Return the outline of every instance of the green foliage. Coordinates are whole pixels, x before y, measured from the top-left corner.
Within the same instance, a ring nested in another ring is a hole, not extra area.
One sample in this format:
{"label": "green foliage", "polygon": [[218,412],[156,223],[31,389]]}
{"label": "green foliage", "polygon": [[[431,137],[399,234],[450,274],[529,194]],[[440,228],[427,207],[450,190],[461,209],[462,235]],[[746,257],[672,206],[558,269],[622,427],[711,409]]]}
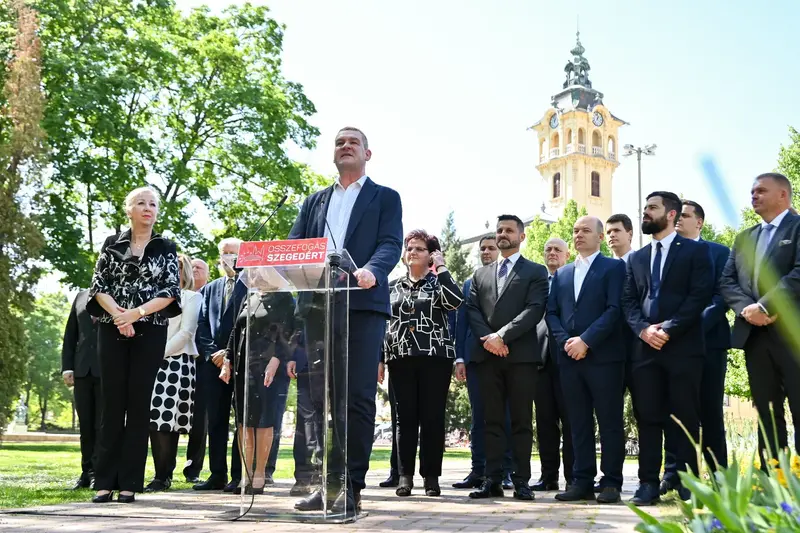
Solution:
{"label": "green foliage", "polygon": [[188,254],[209,259],[216,255],[214,242],[203,234],[194,216],[202,205],[209,211],[208,223],[220,228],[214,234],[248,238],[285,191],[290,196],[286,206],[264,229],[263,238],[286,235],[298,209],[293,205],[323,179],[288,158],[284,148],[288,143],[311,149],[318,131],[306,121],[316,110],[299,85],[284,79],[281,73],[281,52],[284,28],[269,16],[268,8],[249,4],[228,7],[216,16],[207,8],[198,8],[185,15],[172,1],[95,0],[79,4],[71,0],[54,0],[41,3],[45,51],[43,83],[50,98],[44,123],[51,141],[53,173],[48,183],[48,207],[43,220],[49,243],[45,258],[64,275],[61,282],[74,287],[88,286],[97,247],[108,229],[118,230],[126,221],[122,205],[126,192],[147,182],[158,190],[162,201],[159,225]]}
{"label": "green foliage", "polygon": [[[568,200],[561,217],[555,223],[549,224],[537,216],[526,229],[526,239],[522,249],[522,255],[528,259],[544,265],[543,249],[547,241],[552,238],[559,238],[565,241],[569,247],[570,253],[568,263],[574,261],[577,255],[572,238],[574,224],[579,218],[588,214],[585,207],[578,208],[577,202],[573,200]],[[601,244],[601,253],[607,256],[611,255],[604,240]]]}
{"label": "green foliage", "polygon": [[468,251],[461,246],[461,242],[457,235],[455,226],[453,210],[448,215],[440,236],[440,243],[444,255],[447,268],[460,287],[473,273],[468,257]]}
{"label": "green foliage", "polygon": [[790,144],[787,146],[782,146],[779,151],[778,163],[777,170],[788,177],[793,186],[793,200],[792,204],[797,207],[800,206],[800,132],[793,127],[789,127]]}
{"label": "green foliage", "polygon": [[71,409],[70,392],[63,382],[61,368],[61,349],[65,325],[70,311],[70,304],[62,294],[44,294],[37,298],[33,311],[25,315],[25,348],[28,356],[27,371],[27,388],[34,393],[38,401],[38,406],[28,405],[31,420],[34,414],[38,415],[40,426],[44,431],[48,416],[51,412],[56,416],[66,405]]}

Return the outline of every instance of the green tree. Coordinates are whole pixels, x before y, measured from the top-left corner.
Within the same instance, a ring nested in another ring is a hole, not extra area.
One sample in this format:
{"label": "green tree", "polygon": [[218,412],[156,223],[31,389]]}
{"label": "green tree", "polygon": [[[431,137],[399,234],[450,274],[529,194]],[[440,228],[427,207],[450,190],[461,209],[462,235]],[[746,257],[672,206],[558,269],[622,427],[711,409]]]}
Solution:
{"label": "green tree", "polygon": [[28,405],[29,413],[38,412],[41,431],[46,429],[47,416],[50,411],[58,412],[58,401],[69,398],[69,391],[63,383],[61,368],[61,351],[64,329],[70,310],[69,303],[63,294],[43,294],[38,298],[32,311],[25,316],[25,348],[28,356],[27,373],[27,397],[32,392],[38,400],[38,410],[33,409],[34,406]]}
{"label": "green tree", "polygon": [[789,131],[790,143],[786,146],[781,146],[779,152],[777,170],[788,177],[793,186],[793,199],[792,204],[796,207],[800,206],[800,132],[793,127],[789,127]]}
{"label": "green tree", "polygon": [[472,274],[472,268],[469,263],[468,255],[468,251],[463,248],[456,232],[453,210],[448,215],[444,226],[441,232],[441,238],[440,242],[445,258],[447,268],[457,283],[461,286]]}
{"label": "green tree", "polygon": [[32,289],[38,281],[40,270],[35,264],[42,247],[42,237],[29,213],[38,208],[38,192],[41,163],[45,153],[45,136],[40,126],[43,114],[44,98],[40,86],[40,43],[37,35],[38,19],[35,12],[22,0],[16,0],[0,7],[0,30],[6,36],[13,35],[13,45],[7,50],[0,49],[6,60],[2,64],[3,91],[0,97],[0,436],[5,427],[25,373],[24,333],[22,315],[32,307]]}
{"label": "green tree", "polygon": [[286,157],[286,144],[312,149],[318,130],[306,121],[316,110],[299,85],[284,79],[281,73],[281,53],[284,27],[270,17],[268,9],[247,4],[229,7],[217,16],[204,7],[185,14],[170,0],[93,0],[78,5],[70,0],[55,0],[42,4],[45,76],[43,81],[50,97],[45,123],[54,148],[45,229],[49,242],[46,258],[63,274],[64,284],[85,287],[89,281],[101,229],[118,230],[125,222],[122,199],[131,188],[148,183],[159,191],[162,203],[159,226],[189,254],[210,258],[215,255],[214,243],[195,224],[197,209],[203,205],[221,234],[248,237],[284,193],[290,194],[286,207],[269,223],[262,236],[285,235],[295,217],[297,200],[323,179]]}
{"label": "green tree", "polygon": [[[569,262],[574,261],[577,256],[572,239],[574,223],[580,218],[588,214],[585,207],[578,208],[577,201],[570,200],[566,203],[563,213],[557,221],[549,225],[538,216],[532,221],[526,229],[526,240],[523,246],[522,255],[528,259],[544,265],[543,249],[547,241],[552,238],[560,238],[568,244],[570,252]],[[601,244],[601,253],[608,256],[610,253],[604,240]]]}

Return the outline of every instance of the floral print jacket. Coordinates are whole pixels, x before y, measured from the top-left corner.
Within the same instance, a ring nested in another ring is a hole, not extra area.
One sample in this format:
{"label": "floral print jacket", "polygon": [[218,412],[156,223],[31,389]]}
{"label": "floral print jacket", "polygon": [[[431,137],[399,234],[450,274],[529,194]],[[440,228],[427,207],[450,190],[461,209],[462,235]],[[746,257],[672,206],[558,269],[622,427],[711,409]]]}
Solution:
{"label": "floral print jacket", "polygon": [[144,317],[139,320],[161,326],[168,326],[168,319],[181,314],[179,278],[179,265],[175,243],[159,234],[153,233],[140,258],[134,257],[131,253],[131,230],[108,237],[104,243],[97,262],[89,292],[87,311],[104,323],[113,323],[113,318],[100,306],[95,297],[99,292],[110,295],[118,305],[127,309],[135,309],[153,299],[161,297],[175,299],[171,304],[159,312]]}

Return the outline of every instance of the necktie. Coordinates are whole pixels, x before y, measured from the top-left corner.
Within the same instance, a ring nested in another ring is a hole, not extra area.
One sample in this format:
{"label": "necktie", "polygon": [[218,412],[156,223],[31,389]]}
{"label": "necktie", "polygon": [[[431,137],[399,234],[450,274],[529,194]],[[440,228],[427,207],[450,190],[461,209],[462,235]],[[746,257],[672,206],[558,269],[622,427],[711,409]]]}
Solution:
{"label": "necktie", "polygon": [[549,276],[548,274],[548,283],[549,287],[548,290],[550,291],[552,286],[552,282],[553,276],[551,273]]}
{"label": "necktie", "polygon": [[661,276],[662,250],[663,246],[661,242],[656,243],[656,253],[653,264],[651,276],[650,292],[649,297],[651,300],[650,315],[651,319],[656,319],[658,312],[658,298],[660,290]]}
{"label": "necktie", "polygon": [[501,265],[498,271],[498,278],[503,280],[506,276],[508,271],[508,264],[511,260],[507,258],[501,263]]}
{"label": "necktie", "polygon": [[228,303],[233,291],[234,283],[234,278],[228,277],[226,280],[224,298],[223,304],[223,308],[227,308]]}
{"label": "necktie", "polygon": [[755,260],[754,281],[758,282],[760,269],[762,263],[768,246],[771,240],[772,232],[776,227],[772,224],[768,224],[763,226],[760,232],[756,248]]}

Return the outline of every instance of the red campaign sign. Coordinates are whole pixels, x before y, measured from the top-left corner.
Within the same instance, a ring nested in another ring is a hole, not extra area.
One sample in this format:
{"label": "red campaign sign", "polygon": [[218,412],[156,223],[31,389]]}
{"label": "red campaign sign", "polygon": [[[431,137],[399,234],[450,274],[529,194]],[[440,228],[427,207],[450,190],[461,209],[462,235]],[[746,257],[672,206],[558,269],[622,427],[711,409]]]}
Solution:
{"label": "red campaign sign", "polygon": [[328,238],[312,238],[311,239],[272,241],[265,241],[245,242],[241,244],[236,265],[238,267],[283,266],[295,265],[324,264],[326,257]]}

